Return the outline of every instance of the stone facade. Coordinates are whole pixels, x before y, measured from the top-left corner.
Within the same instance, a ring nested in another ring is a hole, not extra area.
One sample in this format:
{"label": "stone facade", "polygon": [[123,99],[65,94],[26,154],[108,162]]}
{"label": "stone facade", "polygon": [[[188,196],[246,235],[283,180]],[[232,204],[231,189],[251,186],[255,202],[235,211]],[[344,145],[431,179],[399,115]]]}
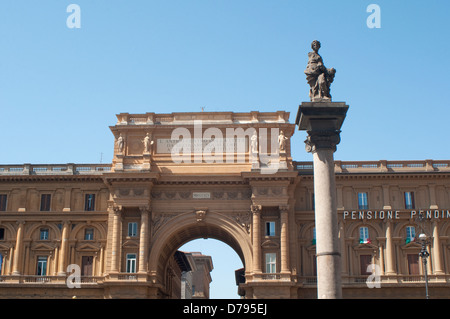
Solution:
{"label": "stone facade", "polygon": [[[316,261],[312,162],[294,162],[291,157],[291,139],[296,125],[289,122],[289,112],[280,111],[268,113],[252,112],[247,113],[213,112],[158,114],[119,114],[117,123],[110,128],[115,138],[114,158],[111,164],[17,165],[0,165],[0,251],[1,257],[0,298],[37,298],[168,298],[172,297],[170,280],[174,254],[181,245],[195,238],[214,238],[229,244],[241,258],[245,271],[245,281],[238,290],[247,298],[316,298]],[[337,218],[339,227],[343,297],[418,298],[425,296],[424,270],[418,255],[422,247],[416,239],[422,231],[430,237],[427,248],[430,253],[427,266],[431,297],[447,297],[450,293],[450,161],[411,161],[335,162]],[[382,288],[369,289],[366,280],[372,274],[367,272],[367,266],[377,264],[378,273],[373,283],[379,283]],[[69,265],[77,265],[80,272],[78,288],[68,288],[67,279],[75,274],[68,270]],[[251,144],[254,131],[268,141],[258,138],[259,145]],[[180,145],[176,139],[181,136],[192,143]],[[221,134],[220,139],[211,149],[213,138]],[[422,222],[417,219],[421,212],[425,217]],[[220,155],[218,149],[230,150]]]}

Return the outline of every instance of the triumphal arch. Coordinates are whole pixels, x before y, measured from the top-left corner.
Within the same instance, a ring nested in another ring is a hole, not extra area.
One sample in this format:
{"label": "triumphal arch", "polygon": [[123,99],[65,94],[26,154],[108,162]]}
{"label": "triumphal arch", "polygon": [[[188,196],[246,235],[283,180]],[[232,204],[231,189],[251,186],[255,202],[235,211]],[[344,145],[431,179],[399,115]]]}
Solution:
{"label": "triumphal arch", "polygon": [[[180,298],[180,274],[185,265],[177,251],[184,243],[197,238],[215,238],[230,245],[242,259],[243,268],[238,271],[237,292],[245,298],[317,298],[319,267],[316,231],[318,207],[331,200],[319,203],[315,195],[315,163],[292,161],[291,150],[291,140],[295,126],[286,111],[256,112],[218,112],[118,114],[116,124],[110,127],[114,154],[111,164],[22,164],[0,165],[0,298],[154,298]],[[329,161],[336,185],[328,191],[335,196],[337,233],[335,243],[340,262],[338,275],[344,298],[424,298],[426,282],[431,298],[447,298],[449,294],[450,266],[450,160],[427,160],[413,161]],[[422,257],[425,250],[430,254],[425,264]]]}
{"label": "triumphal arch", "polygon": [[[290,137],[294,132],[295,124],[289,123],[289,112],[280,111],[271,113],[252,112],[248,113],[214,112],[159,114],[119,114],[117,124],[111,128],[116,140],[111,172],[102,175],[111,195],[108,204],[108,235],[108,255],[107,270],[110,280],[118,279],[125,267],[123,257],[127,250],[139,249],[137,277],[144,293],[154,297],[163,296],[168,279],[168,262],[178,248],[185,243],[196,238],[213,238],[223,241],[233,248],[241,258],[245,271],[245,283],[240,289],[248,297],[270,294],[275,297],[290,297],[292,268],[289,261],[289,217],[293,211],[292,195],[297,179],[297,174],[292,165]],[[124,242],[123,229],[129,221],[138,221],[140,226],[139,242]],[[264,258],[268,251],[280,262],[272,274],[266,272]],[[266,222],[271,221],[278,229],[275,236],[265,237]]]}

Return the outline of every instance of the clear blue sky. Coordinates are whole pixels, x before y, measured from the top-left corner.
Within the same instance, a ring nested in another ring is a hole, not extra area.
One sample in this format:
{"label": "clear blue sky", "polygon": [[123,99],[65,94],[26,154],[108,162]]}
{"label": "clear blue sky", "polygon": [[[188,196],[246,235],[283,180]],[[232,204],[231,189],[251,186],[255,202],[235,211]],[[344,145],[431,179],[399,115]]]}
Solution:
{"label": "clear blue sky", "polygon": [[[334,101],[345,101],[351,106],[342,130],[342,139],[334,158],[342,160],[397,160],[450,159],[450,146],[448,129],[450,80],[449,1],[381,1],[219,0],[122,0],[42,0],[1,0],[0,7],[0,132],[2,137],[0,163],[98,163],[103,152],[103,163],[111,162],[113,153],[113,137],[108,127],[116,122],[115,114],[122,113],[200,111],[202,106],[207,111],[289,111],[294,122],[299,103],[308,100],[308,87],[303,73],[312,40],[317,39],[322,43],[321,54],[327,67],[338,69],[331,91]],[[292,139],[294,159],[302,161],[313,160],[304,150],[305,132],[297,132]],[[73,2],[81,7],[81,29],[70,29],[66,26],[67,6]],[[366,7],[373,2],[381,7],[381,29],[368,29]],[[215,261],[216,273],[220,266]]]}

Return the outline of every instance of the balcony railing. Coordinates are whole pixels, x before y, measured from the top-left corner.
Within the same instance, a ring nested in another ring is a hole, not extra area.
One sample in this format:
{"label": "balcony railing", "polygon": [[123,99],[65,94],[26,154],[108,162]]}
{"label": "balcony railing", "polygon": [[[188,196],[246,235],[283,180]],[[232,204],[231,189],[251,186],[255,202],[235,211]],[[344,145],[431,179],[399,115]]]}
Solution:
{"label": "balcony railing", "polygon": [[106,172],[111,171],[112,165],[110,164],[24,164],[22,165],[0,165],[0,176],[3,175],[100,175]]}
{"label": "balcony railing", "polygon": [[[382,287],[383,284],[392,284],[405,285],[413,283],[418,283],[425,284],[425,280],[424,275],[383,275],[376,277],[371,277],[369,282],[373,284],[379,283]],[[355,275],[353,276],[342,276],[342,282],[343,286],[360,285],[366,285],[369,275],[361,276],[363,275]],[[450,282],[450,275],[437,275],[433,274],[428,276],[428,282],[432,284],[439,284],[448,285]],[[313,286],[317,285],[317,276],[299,276],[297,280],[306,286]]]}
{"label": "balcony railing", "polygon": [[[17,284],[61,284],[66,285],[68,276],[49,276],[27,275],[4,275],[0,277],[0,287],[2,283],[12,284],[16,283]],[[104,276],[80,276],[80,284],[97,284],[104,281]]]}
{"label": "balcony railing", "polygon": [[[378,161],[343,161],[335,160],[335,173],[383,173],[396,172],[400,173],[405,172],[450,172],[450,160],[434,160],[412,161],[388,161],[384,160]],[[313,169],[313,162],[294,162],[293,163],[295,169],[304,173],[312,173]]]}

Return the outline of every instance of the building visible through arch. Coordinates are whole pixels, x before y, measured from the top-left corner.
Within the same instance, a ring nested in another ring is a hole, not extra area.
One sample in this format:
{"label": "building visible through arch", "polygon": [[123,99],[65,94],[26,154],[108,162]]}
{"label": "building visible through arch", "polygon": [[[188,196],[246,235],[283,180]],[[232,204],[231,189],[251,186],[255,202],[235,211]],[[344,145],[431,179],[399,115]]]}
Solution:
{"label": "building visible through arch", "polygon": [[[279,111],[241,113],[225,112],[118,114],[116,125],[110,127],[114,137],[114,158],[111,164],[33,164],[0,165],[0,297],[29,298],[37,297],[124,298],[171,298],[170,278],[174,255],[181,245],[196,238],[215,238],[227,244],[239,255],[243,265],[237,289],[243,298],[316,298],[314,205],[312,163],[293,161],[290,149],[304,146],[290,144],[295,125],[289,121],[289,112]],[[430,256],[427,264],[431,297],[449,296],[450,259],[450,160],[344,162],[335,160],[337,210],[342,261],[343,298],[383,297],[416,298],[424,296],[424,270],[418,255],[421,249],[417,234],[424,232],[430,237],[427,246]],[[67,284],[69,264],[80,268],[79,288],[69,288]],[[366,281],[372,274],[367,268],[375,264],[379,271],[371,277],[382,287],[370,289]],[[426,218],[418,220],[420,213]]]}

